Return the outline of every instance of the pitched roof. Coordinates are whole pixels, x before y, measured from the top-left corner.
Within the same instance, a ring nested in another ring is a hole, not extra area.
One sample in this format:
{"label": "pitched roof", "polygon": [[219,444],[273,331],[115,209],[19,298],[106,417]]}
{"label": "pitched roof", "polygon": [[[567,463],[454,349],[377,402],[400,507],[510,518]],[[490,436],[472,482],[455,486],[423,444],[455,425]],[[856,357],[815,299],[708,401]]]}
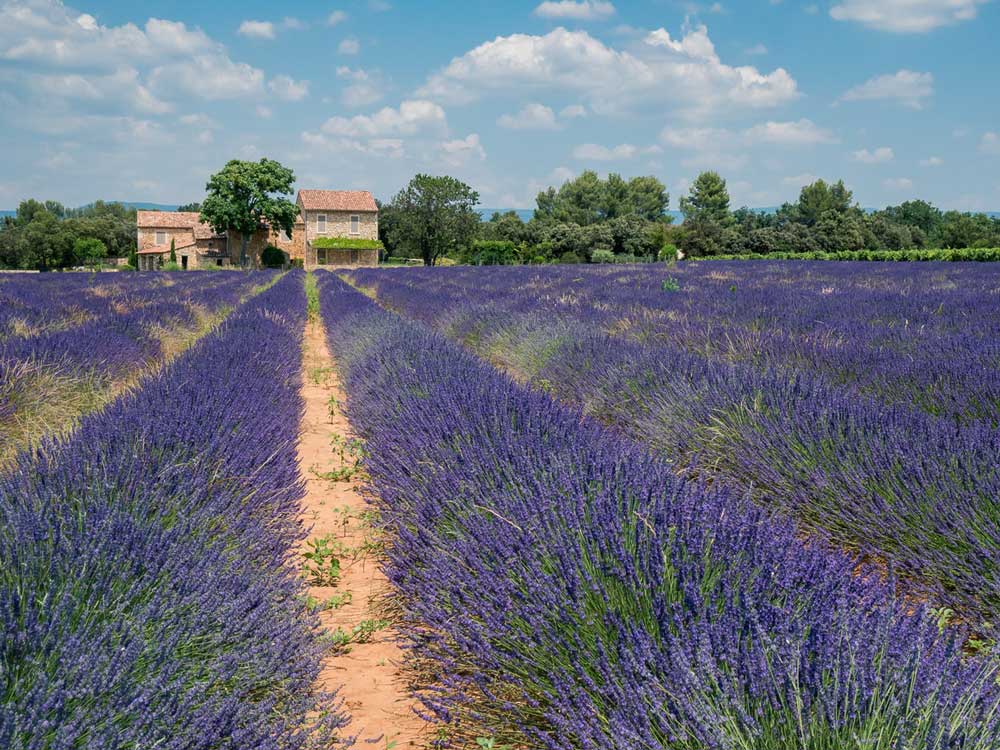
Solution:
{"label": "pitched roof", "polygon": [[377,212],[378,208],[370,191],[309,190],[300,190],[298,194],[299,200],[303,208],[307,210],[354,211],[361,212]]}
{"label": "pitched roof", "polygon": [[200,214],[196,212],[178,212],[140,210],[137,213],[137,226],[147,228],[194,228],[200,224]]}

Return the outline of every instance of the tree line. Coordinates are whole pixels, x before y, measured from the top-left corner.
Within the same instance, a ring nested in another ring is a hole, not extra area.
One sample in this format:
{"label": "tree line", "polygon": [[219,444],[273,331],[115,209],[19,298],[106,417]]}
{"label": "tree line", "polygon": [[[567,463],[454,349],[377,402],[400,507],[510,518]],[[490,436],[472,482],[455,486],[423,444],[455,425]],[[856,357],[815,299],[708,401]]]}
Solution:
{"label": "tree line", "polygon": [[684,220],[676,225],[668,211],[670,197],[664,185],[653,175],[627,179],[613,173],[602,180],[595,171],[587,171],[557,188],[551,187],[537,195],[533,216],[526,222],[515,212],[495,213],[488,221],[480,221],[475,209],[479,194],[458,180],[420,175],[380,210],[380,236],[389,256],[413,255],[430,264],[445,256],[457,262],[478,264],[612,262],[637,262],[682,257],[781,252],[789,253],[1000,247],[1000,219],[983,214],[943,211],[920,199],[872,212],[862,210],[842,181],[831,183],[819,180],[803,187],[797,200],[770,212],[743,207],[732,210],[726,182],[717,172],[702,172],[678,203]]}
{"label": "tree line", "polygon": [[[684,220],[676,224],[669,213],[670,196],[661,180],[651,175],[627,179],[613,172],[603,179],[593,170],[537,194],[533,216],[526,222],[514,211],[496,213],[484,222],[477,211],[479,193],[455,177],[419,174],[391,200],[380,205],[379,237],[385,248],[383,259],[416,257],[431,265],[446,258],[452,262],[476,264],[630,262],[719,255],[877,251],[1000,247],[1000,219],[983,214],[941,210],[920,199],[876,211],[862,210],[842,181],[830,184],[820,179],[802,188],[797,200],[770,212],[745,208],[732,209],[726,182],[717,172],[702,172],[678,203]],[[124,257],[136,250],[136,211],[121,204],[100,201],[79,209],[68,209],[56,201],[25,200],[0,227],[0,267],[46,270],[99,263],[104,257]],[[208,183],[205,203],[190,203],[177,210],[200,211],[213,226],[242,228],[246,237],[265,223],[290,229],[297,207],[283,195],[292,192],[293,172],[276,162],[263,158],[259,163],[232,161]],[[253,210],[243,205],[245,195],[254,195]]]}

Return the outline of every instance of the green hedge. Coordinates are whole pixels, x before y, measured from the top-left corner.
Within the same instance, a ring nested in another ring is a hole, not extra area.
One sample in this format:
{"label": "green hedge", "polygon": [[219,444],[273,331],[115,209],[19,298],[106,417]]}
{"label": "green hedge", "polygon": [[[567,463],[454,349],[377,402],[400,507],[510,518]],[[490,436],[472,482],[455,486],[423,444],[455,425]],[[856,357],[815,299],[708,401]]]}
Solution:
{"label": "green hedge", "polygon": [[314,248],[329,249],[345,249],[360,250],[369,249],[384,250],[382,241],[355,238],[337,237],[323,237],[314,240],[310,243]]}
{"label": "green hedge", "polygon": [[866,250],[829,252],[819,251],[797,253],[783,252],[720,255],[691,258],[690,260],[816,260],[843,261],[957,261],[1000,262],[1000,248],[961,248],[955,249]]}

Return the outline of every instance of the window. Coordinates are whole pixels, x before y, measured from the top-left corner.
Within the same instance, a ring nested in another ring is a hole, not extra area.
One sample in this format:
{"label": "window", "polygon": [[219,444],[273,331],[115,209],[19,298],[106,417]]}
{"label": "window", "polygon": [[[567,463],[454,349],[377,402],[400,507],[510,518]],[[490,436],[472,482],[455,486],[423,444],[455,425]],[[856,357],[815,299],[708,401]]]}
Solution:
{"label": "window", "polygon": [[317,234],[325,234],[327,229],[327,216],[324,214],[318,214],[316,218],[316,230]]}
{"label": "window", "polygon": [[325,248],[321,248],[317,250],[317,261],[316,261],[318,265],[327,265],[327,252]]}
{"label": "window", "polygon": [[287,243],[291,242],[291,238],[290,233],[286,232],[285,230],[281,230],[278,235],[279,241]]}
{"label": "window", "polygon": [[357,215],[351,215],[350,220],[350,233],[353,235],[358,235],[360,232],[360,217]]}
{"label": "window", "polygon": [[166,232],[161,231],[157,231],[155,234],[155,245],[158,246],[166,244],[167,240],[167,236]]}

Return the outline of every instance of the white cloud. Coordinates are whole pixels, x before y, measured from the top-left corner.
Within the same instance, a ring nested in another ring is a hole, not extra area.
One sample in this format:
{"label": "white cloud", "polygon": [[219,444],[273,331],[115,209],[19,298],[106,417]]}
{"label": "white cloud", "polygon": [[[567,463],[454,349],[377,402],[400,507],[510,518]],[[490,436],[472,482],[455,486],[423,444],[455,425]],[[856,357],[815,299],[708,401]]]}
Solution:
{"label": "white cloud", "polygon": [[979,150],[983,153],[994,155],[1000,155],[1000,135],[995,132],[985,132],[981,138],[979,146]]}
{"label": "white cloud", "polygon": [[268,88],[276,97],[285,101],[300,101],[308,95],[309,87],[309,81],[297,81],[286,75],[277,75],[268,84]]}
{"label": "white cloud", "polygon": [[836,20],[858,22],[870,28],[897,33],[925,33],[940,27],[974,19],[977,15],[978,7],[989,0],[844,0],[830,9],[830,16]]}
{"label": "white cloud", "polygon": [[768,49],[763,43],[759,43],[745,50],[745,54],[752,56],[757,56],[764,55],[768,54]]}
{"label": "white cloud", "polygon": [[473,160],[483,161],[486,157],[486,153],[480,142],[479,134],[472,133],[463,139],[452,140],[443,142],[439,145],[442,160],[451,166],[456,167],[463,166]]}
{"label": "white cloud", "polygon": [[885,100],[892,101],[913,109],[921,109],[924,105],[924,100],[932,96],[934,92],[933,84],[934,80],[932,73],[921,73],[903,69],[894,74],[887,74],[875,77],[862,84],[847,91],[840,97],[840,101]]}
{"label": "white cloud", "polygon": [[711,150],[730,145],[735,135],[730,131],[725,129],[711,128],[677,128],[667,127],[660,133],[660,139],[669,146],[697,150]]}
{"label": "white cloud", "polygon": [[921,159],[919,163],[921,167],[934,167],[941,166],[945,163],[942,158],[936,156],[932,156],[925,159]]}
{"label": "white cloud", "polygon": [[880,147],[871,151],[868,149],[861,149],[852,153],[853,160],[865,164],[876,164],[889,162],[893,160],[895,155],[893,149],[889,147]]}
{"label": "white cloud", "polygon": [[502,128],[514,130],[558,130],[560,126],[552,109],[544,105],[536,103],[529,103],[516,113],[503,115],[497,120],[497,124]]}
{"label": "white cloud", "polygon": [[569,105],[560,110],[559,116],[564,119],[572,119],[584,117],[586,116],[586,109],[583,105],[577,104]]}
{"label": "white cloud", "polygon": [[745,133],[746,138],[752,142],[769,143],[791,145],[804,145],[836,143],[839,139],[830,131],[820,127],[810,120],[804,118],[797,121],[791,121],[779,122],[771,121],[751,127]]}
{"label": "white cloud", "polygon": [[633,159],[640,150],[632,144],[621,144],[612,148],[592,143],[578,145],[573,151],[573,157],[579,160],[602,161],[616,161]]}
{"label": "white cloud", "polygon": [[890,178],[883,181],[882,185],[887,189],[897,191],[909,190],[913,187],[913,183],[911,179],[903,177],[899,178]]}
{"label": "white cloud", "polygon": [[785,103],[799,96],[794,79],[780,67],[766,74],[750,66],[734,67],[721,62],[704,26],[697,26],[676,40],[664,29],[651,32],[627,51],[615,49],[584,32],[558,28],[544,35],[515,34],[489,41],[452,60],[443,70],[431,76],[417,94],[442,101],[468,103],[495,92],[549,91],[582,96],[595,112],[619,115],[630,109],[672,106],[689,118],[706,117],[719,110],[770,107]]}
{"label": "white cloud", "polygon": [[348,17],[347,13],[341,10],[335,10],[328,15],[326,20],[327,26],[335,26],[345,21]]}
{"label": "white cloud", "polygon": [[281,21],[282,28],[289,30],[303,30],[307,27],[306,23],[299,19],[294,17],[286,17]]}
{"label": "white cloud", "polygon": [[238,32],[240,35],[252,38],[265,39],[275,39],[275,28],[273,23],[269,21],[245,20],[239,25]]}
{"label": "white cloud", "polygon": [[217,55],[199,55],[186,60],[156,67],[150,74],[150,83],[155,90],[166,92],[178,91],[210,100],[232,99],[261,94],[263,89],[264,73],[245,63],[239,63]]}
{"label": "white cloud", "polygon": [[179,121],[186,126],[195,127],[203,129],[218,129],[222,127],[217,121],[208,115],[203,113],[192,113],[180,117]]}
{"label": "white cloud", "polygon": [[803,173],[797,175],[787,176],[782,178],[782,184],[791,185],[802,187],[816,182],[819,178],[815,175],[811,173]]}
{"label": "white cloud", "polygon": [[360,44],[357,39],[349,38],[341,41],[338,46],[338,52],[343,55],[355,55],[359,53],[360,49]]}
{"label": "white cloud", "polygon": [[408,100],[401,103],[398,109],[386,107],[371,115],[359,115],[349,118],[337,116],[328,119],[322,126],[323,132],[332,135],[360,138],[374,138],[398,135],[412,135],[424,130],[443,129],[446,125],[446,116],[444,110],[435,103],[423,100]]}
{"label": "white cloud", "polygon": [[615,14],[615,6],[610,2],[605,2],[601,0],[547,0],[536,7],[534,13],[540,17],[552,19],[588,20],[604,20]]}
{"label": "white cloud", "polygon": [[367,71],[363,69],[352,69],[346,66],[339,66],[336,72],[338,78],[350,82],[341,93],[341,99],[344,104],[353,108],[368,106],[377,102],[383,98],[385,86],[380,71]]}
{"label": "white cloud", "polygon": [[255,110],[258,117],[262,119],[269,119],[273,116],[273,111],[268,107],[264,105],[258,104]]}

